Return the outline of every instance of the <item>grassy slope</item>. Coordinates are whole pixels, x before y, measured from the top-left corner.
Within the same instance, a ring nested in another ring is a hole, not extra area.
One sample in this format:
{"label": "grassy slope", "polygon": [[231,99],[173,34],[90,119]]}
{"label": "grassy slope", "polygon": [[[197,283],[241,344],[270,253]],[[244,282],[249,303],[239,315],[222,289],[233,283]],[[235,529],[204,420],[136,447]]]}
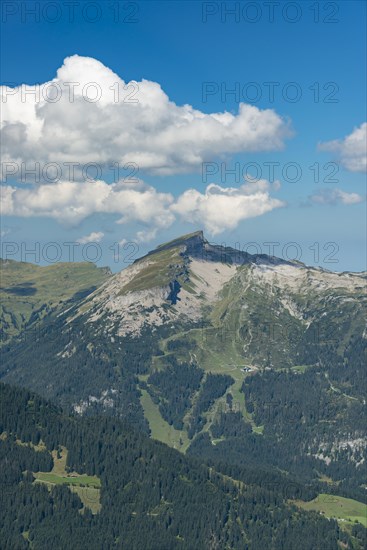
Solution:
{"label": "grassy slope", "polygon": [[[243,381],[247,374],[240,370],[245,366],[251,366],[252,362],[242,351],[243,343],[238,333],[241,326],[245,322],[242,310],[239,306],[240,301],[246,295],[241,280],[235,279],[224,287],[220,301],[216,303],[213,309],[207,311],[209,324],[198,329],[193,329],[176,333],[168,338],[161,341],[161,348],[165,355],[153,358],[154,369],[165,368],[165,357],[173,353],[179,361],[191,361],[196,363],[207,372],[230,375],[236,381],[227,391],[225,395],[218,399],[206,415],[209,422],[205,425],[204,431],[207,431],[221,410],[226,410],[226,394],[231,393],[238,409],[243,415],[245,420],[251,422],[255,432],[262,433],[262,427],[257,427],[253,422],[250,414],[246,411],[244,394],[240,390]],[[195,341],[195,350],[188,352],[184,349],[173,352],[167,351],[167,341],[176,339],[181,340],[189,339]],[[149,408],[145,414],[153,430],[160,417],[159,411],[157,410],[158,419],[150,414]],[[226,318],[223,323],[223,314]]]}
{"label": "grassy slope", "polygon": [[[153,365],[155,369],[165,368],[165,357],[174,354],[179,361],[191,361],[196,363],[207,372],[215,374],[229,375],[234,379],[234,383],[229,387],[224,395],[216,401],[205,415],[208,421],[203,431],[207,431],[221,412],[227,410],[226,399],[227,393],[231,393],[236,404],[235,409],[242,413],[244,419],[252,424],[253,431],[261,434],[264,427],[255,425],[252,419],[252,415],[247,412],[245,405],[245,396],[240,390],[245,377],[251,375],[241,371],[242,367],[248,364],[237,353],[229,342],[228,348],[213,329],[193,329],[186,332],[182,332],[161,342],[161,348],[165,353],[165,355],[154,358]],[[144,406],[145,415],[150,425],[153,437],[171,445],[172,436],[168,438],[162,423],[169,426],[162,418],[157,407],[152,403],[155,409],[153,415],[151,407]],[[194,340],[196,344],[195,350],[189,355],[183,351],[166,352],[167,341],[175,339],[183,340],[187,339]],[[185,414],[188,419],[193,407]],[[186,438],[186,432],[179,432],[183,434]],[[180,449],[185,451],[186,445]]]}
{"label": "grassy slope", "polygon": [[313,510],[322,513],[329,518],[334,518],[348,522],[352,522],[357,521],[367,527],[367,505],[355,500],[328,494],[321,494],[310,502],[296,501],[297,505],[307,511]]}
{"label": "grassy slope", "polygon": [[[152,438],[156,439],[183,452],[185,452],[188,447],[190,442],[185,431],[177,430],[162,418],[157,405],[152,400],[149,394],[146,390],[142,389],[141,403],[143,407],[145,416],[149,423]],[[182,445],[180,442],[181,439]]]}
{"label": "grassy slope", "polygon": [[161,249],[161,248],[170,246],[182,243],[183,245],[186,240],[187,240],[195,236],[202,236],[202,231],[196,231],[191,233],[183,235],[177,238],[167,242],[161,244],[155,249],[157,250]]}
{"label": "grassy slope", "polygon": [[120,295],[124,295],[129,292],[146,290],[151,288],[168,286],[169,282],[176,278],[177,270],[183,267],[184,263],[183,257],[179,255],[180,247],[176,247],[158,252],[148,258],[145,257],[144,260],[149,260],[149,263],[127,284],[123,288],[120,292]]}
{"label": "grassy slope", "polygon": [[107,269],[98,268],[93,264],[88,262],[76,263],[61,263],[45,266],[22,262],[0,260],[0,296],[1,300],[0,311],[1,327],[4,331],[3,340],[18,335],[31,319],[32,314],[39,320],[49,311],[61,303],[70,299],[78,293],[97,287],[109,277]]}

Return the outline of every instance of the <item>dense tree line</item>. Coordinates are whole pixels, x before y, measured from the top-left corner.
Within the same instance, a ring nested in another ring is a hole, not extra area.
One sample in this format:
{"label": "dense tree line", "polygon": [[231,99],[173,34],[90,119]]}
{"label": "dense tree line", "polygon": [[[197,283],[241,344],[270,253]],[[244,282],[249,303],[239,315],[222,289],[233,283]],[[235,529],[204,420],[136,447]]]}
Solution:
{"label": "dense tree line", "polygon": [[[242,484],[197,461],[148,438],[117,418],[107,417],[73,418],[27,391],[0,384],[0,468],[2,485],[0,515],[1,547],[5,549],[99,549],[165,550],[177,548],[195,550],[218,548],[238,550],[261,550],[268,548],[338,550],[338,540],[353,548],[352,539],[340,530],[336,522],[327,520],[318,514],[303,512],[289,505],[278,484],[263,486],[257,482],[260,471],[247,473],[246,484]],[[34,470],[50,471],[52,463],[50,452],[61,445],[68,449],[67,469],[99,476],[101,483],[101,511],[94,515],[87,509],[82,512],[81,500],[65,486],[56,486],[49,491],[44,485],[32,482]],[[36,451],[30,444],[42,440],[48,450]],[[23,446],[16,441],[20,436],[17,431],[22,434]],[[282,484],[282,478],[278,474],[278,482]]]}
{"label": "dense tree line", "polygon": [[159,409],[162,416],[169,423],[179,430],[183,428],[183,419],[185,414],[192,405],[192,396],[198,391],[204,372],[203,370],[192,364],[179,364],[172,358],[172,364],[163,370],[153,372],[148,379],[148,390],[154,402],[159,405]]}
{"label": "dense tree line", "polygon": [[190,423],[188,431],[188,435],[190,439],[198,432],[201,431],[206,423],[206,419],[204,415],[219,397],[220,398],[233,383],[234,381],[232,377],[228,375],[226,375],[207,373],[204,383],[201,388],[190,416]]}
{"label": "dense tree line", "polygon": [[[263,427],[263,433],[259,434],[243,429],[243,425],[239,423],[241,414],[227,416],[231,411],[221,414],[210,430],[213,437],[224,438],[213,445],[209,434],[201,434],[195,438],[188,451],[204,460],[208,459],[225,462],[230,465],[246,466],[251,465],[266,468],[277,468],[289,472],[301,480],[318,484],[323,475],[331,478],[335,483],[325,488],[327,492],[334,491],[341,495],[363,501],[367,500],[363,486],[366,472],[366,452],[364,446],[353,446],[353,440],[361,442],[364,435],[365,413],[365,406],[360,402],[332,389],[330,380],[323,371],[319,371],[315,368],[309,368],[302,374],[285,371],[268,371],[247,377],[242,387],[245,397],[247,410],[252,414],[255,424]],[[346,442],[352,440],[351,446]],[[323,458],[331,457],[330,461]]]}
{"label": "dense tree line", "polygon": [[226,412],[221,412],[219,418],[212,424],[211,429],[211,433],[214,438],[227,437],[244,437],[252,432],[252,428],[250,424],[244,422],[243,416],[241,412],[237,411],[230,411]]}
{"label": "dense tree line", "polygon": [[364,446],[356,447],[353,442],[365,436],[365,406],[361,401],[343,394],[334,387],[327,373],[316,368],[310,368],[301,374],[284,371],[270,371],[246,378],[242,386],[248,410],[252,413],[256,424],[264,426],[263,434],[265,439],[273,440],[282,445],[295,457],[317,457],[322,452],[323,456],[331,458],[331,462],[320,460],[318,466],[314,466],[336,480],[348,479],[350,483],[354,481],[362,483],[365,475],[365,466],[366,452]]}
{"label": "dense tree line", "polygon": [[168,341],[166,347],[168,351],[170,351],[185,350],[186,351],[195,349],[196,345],[195,341],[188,339],[182,339],[176,338]]}

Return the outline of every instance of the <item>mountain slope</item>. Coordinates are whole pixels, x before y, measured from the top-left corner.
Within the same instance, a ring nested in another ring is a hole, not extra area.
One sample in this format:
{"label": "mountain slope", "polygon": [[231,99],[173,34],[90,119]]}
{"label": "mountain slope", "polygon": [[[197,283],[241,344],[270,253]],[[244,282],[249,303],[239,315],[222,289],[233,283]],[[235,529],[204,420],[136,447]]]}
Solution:
{"label": "mountain slope", "polygon": [[[208,323],[212,327],[230,332],[231,340],[235,339],[242,343],[243,335],[234,334],[233,324],[239,333],[244,325],[256,329],[255,320],[259,317],[262,332],[266,332],[267,324],[272,325],[274,336],[289,339],[289,333],[295,324],[299,333],[311,333],[315,328],[315,338],[322,339],[330,338],[330,332],[316,334],[316,328],[329,311],[338,311],[338,316],[349,319],[349,312],[353,307],[359,333],[364,321],[360,319],[364,315],[366,279],[362,274],[345,273],[339,274],[305,266],[298,262],[291,262],[264,255],[252,255],[233,249],[209,244],[200,231],[161,246],[111,278],[84,301],[80,311],[88,314],[91,322],[103,317],[107,325],[118,327],[118,335],[139,335],[143,326],[153,328],[175,321],[182,325],[198,322],[203,326]],[[254,338],[253,332],[246,344],[246,356]],[[277,333],[276,328],[284,329]],[[330,318],[326,322],[330,327]]]}
{"label": "mountain slope", "polygon": [[94,291],[56,314],[50,311],[41,324],[42,339],[11,343],[4,348],[0,376],[7,382],[24,386],[60,403],[69,410],[86,415],[101,413],[122,417],[169,445],[196,455],[235,464],[261,464],[287,471],[309,480],[329,479],[348,498],[363,494],[363,466],[366,460],[364,427],[366,378],[364,356],[366,348],[366,315],[365,274],[335,273],[264,255],[253,255],[209,243],[199,231],[160,246],[121,272],[110,277]]}
{"label": "mountain slope", "polygon": [[23,330],[37,323],[49,312],[71,300],[79,300],[94,290],[109,277],[111,271],[107,268],[98,268],[90,262],[78,263],[60,263],[42,267],[35,264],[0,259],[0,295],[1,301],[0,308],[1,340],[0,344],[6,343],[12,338],[19,335]]}
{"label": "mountain slope", "polygon": [[[165,366],[173,356],[185,361],[195,361],[204,369],[211,372],[231,372],[237,380],[243,379],[243,369],[254,371],[265,368],[280,368],[323,364],[333,359],[335,365],[348,360],[352,347],[363,347],[366,342],[366,274],[335,273],[263,255],[251,255],[237,250],[209,244],[200,231],[162,245],[121,272],[115,275],[84,300],[75,317],[81,316],[93,326],[94,332],[141,340],[141,333],[153,335],[162,352],[152,361],[155,368]],[[361,380],[360,368],[356,366],[356,382]],[[355,383],[352,394],[358,393],[359,382]]]}

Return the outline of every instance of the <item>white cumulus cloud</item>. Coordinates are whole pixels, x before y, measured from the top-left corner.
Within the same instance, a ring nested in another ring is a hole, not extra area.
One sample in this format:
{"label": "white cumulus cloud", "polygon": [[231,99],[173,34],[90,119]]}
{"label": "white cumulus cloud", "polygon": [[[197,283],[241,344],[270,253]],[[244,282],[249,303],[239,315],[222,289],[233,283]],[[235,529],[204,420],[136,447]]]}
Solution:
{"label": "white cumulus cloud", "polygon": [[202,226],[214,236],[228,229],[233,229],[243,220],[261,215],[274,209],[286,205],[281,201],[271,197],[268,190],[270,185],[264,180],[254,183],[246,183],[238,188],[229,187],[225,188],[215,184],[209,184],[203,194],[195,189],[189,189],[179,196],[177,202],[171,206],[171,210],[180,215],[183,220]]}
{"label": "white cumulus cloud", "polygon": [[257,107],[241,103],[237,114],[226,112],[206,114],[188,104],[180,106],[171,101],[158,83],[146,80],[128,83],[96,59],[75,55],[66,58],[52,81],[42,84],[37,88],[24,85],[14,88],[1,86],[3,162],[46,163],[60,163],[65,174],[64,162],[75,162],[84,165],[91,162],[107,166],[111,163],[136,163],[140,169],[159,174],[168,174],[197,170],[204,161],[214,159],[217,155],[268,150],[278,150],[283,147],[285,138],[291,135],[288,122],[271,109],[261,110]]}
{"label": "white cumulus cloud", "polygon": [[318,149],[324,151],[331,151],[337,154],[337,158],[346,169],[352,172],[365,172],[367,169],[367,123],[365,122],[359,127],[354,129],[352,133],[343,139],[330,141],[319,144]]}

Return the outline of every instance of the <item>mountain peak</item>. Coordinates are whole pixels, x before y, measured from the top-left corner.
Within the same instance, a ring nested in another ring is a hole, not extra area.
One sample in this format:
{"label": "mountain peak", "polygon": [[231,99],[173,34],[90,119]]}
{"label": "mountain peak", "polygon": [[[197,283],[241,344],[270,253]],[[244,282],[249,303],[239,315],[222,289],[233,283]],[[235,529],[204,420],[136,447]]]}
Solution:
{"label": "mountain peak", "polygon": [[[180,247],[184,247],[186,252],[189,254],[197,253],[203,249],[208,242],[205,238],[202,230],[199,230],[192,233],[186,234],[167,242],[157,246],[155,249],[147,253],[144,257],[153,255],[174,248]],[[134,262],[138,262],[143,258],[139,258]]]}
{"label": "mountain peak", "polygon": [[183,254],[197,259],[212,262],[219,262],[229,264],[242,265],[250,263],[263,264],[284,264],[293,265],[295,262],[280,259],[262,254],[250,254],[237,248],[233,248],[224,244],[220,244],[211,243],[205,238],[202,230],[183,235],[158,246],[153,250],[147,253],[144,257],[137,259],[134,263],[152,255],[156,255],[168,250],[180,247]]}
{"label": "mountain peak", "polygon": [[187,234],[160,245],[156,249],[157,251],[182,245],[191,246],[196,245],[202,245],[208,242],[205,238],[202,229],[194,232]]}

